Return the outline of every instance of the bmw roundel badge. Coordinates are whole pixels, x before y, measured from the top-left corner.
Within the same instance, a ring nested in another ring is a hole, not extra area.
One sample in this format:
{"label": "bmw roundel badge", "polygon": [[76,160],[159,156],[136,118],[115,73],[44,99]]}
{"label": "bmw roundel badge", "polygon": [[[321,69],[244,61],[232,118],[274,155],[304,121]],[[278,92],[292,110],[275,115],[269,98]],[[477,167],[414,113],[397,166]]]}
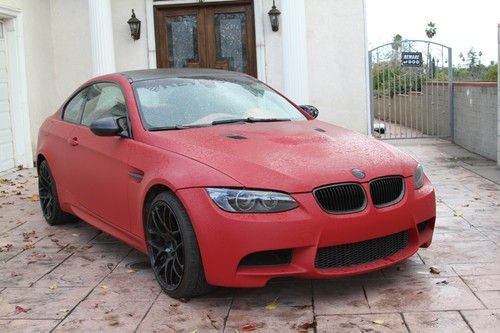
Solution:
{"label": "bmw roundel badge", "polygon": [[364,179],[366,176],[365,172],[362,170],[358,169],[354,168],[356,169],[352,169],[352,174],[356,177],[360,179]]}

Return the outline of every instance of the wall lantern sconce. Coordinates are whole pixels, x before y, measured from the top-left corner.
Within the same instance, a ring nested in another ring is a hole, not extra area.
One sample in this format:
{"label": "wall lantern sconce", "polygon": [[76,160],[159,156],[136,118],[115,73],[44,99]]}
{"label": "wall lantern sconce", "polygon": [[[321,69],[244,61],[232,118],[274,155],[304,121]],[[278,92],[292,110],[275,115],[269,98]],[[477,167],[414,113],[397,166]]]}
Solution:
{"label": "wall lantern sconce", "polygon": [[277,32],[279,29],[279,21],[278,17],[280,16],[281,12],[276,8],[275,4],[275,0],[273,0],[273,4],[272,8],[268,13],[271,23],[272,31]]}
{"label": "wall lantern sconce", "polygon": [[131,32],[131,35],[134,40],[134,41],[140,39],[140,35],[141,21],[138,19],[137,19],[133,8],[131,18],[126,22],[129,24]]}

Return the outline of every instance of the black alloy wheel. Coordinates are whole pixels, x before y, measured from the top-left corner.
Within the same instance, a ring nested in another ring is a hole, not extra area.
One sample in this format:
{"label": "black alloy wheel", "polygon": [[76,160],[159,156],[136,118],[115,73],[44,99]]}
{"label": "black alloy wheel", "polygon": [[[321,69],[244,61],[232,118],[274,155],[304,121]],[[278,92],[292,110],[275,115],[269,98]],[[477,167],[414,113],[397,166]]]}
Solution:
{"label": "black alloy wheel", "polygon": [[152,206],[147,231],[149,236],[148,243],[151,253],[151,262],[152,266],[163,285],[164,289],[171,291],[176,289],[181,283],[184,271],[184,253],[183,242],[178,223],[170,207],[163,201],[158,201]]}
{"label": "black alloy wheel", "polygon": [[145,231],[149,258],[153,271],[158,282],[165,293],[174,298],[181,298],[194,297],[205,293],[211,290],[205,278],[197,241],[187,213],[178,199],[171,193],[166,191],[157,195],[148,205],[145,227]]}

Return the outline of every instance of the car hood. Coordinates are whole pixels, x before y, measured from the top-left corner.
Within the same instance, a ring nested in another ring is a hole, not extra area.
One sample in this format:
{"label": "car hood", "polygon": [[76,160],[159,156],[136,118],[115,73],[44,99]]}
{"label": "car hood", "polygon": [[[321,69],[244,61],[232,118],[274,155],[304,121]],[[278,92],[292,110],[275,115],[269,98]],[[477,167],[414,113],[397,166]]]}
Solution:
{"label": "car hood", "polygon": [[[281,122],[230,124],[207,127],[155,132],[147,132],[147,141],[151,145],[183,155],[214,168],[236,180],[244,187],[258,189],[273,189],[291,193],[306,192],[323,185],[341,182],[362,182],[387,175],[396,175],[411,176],[417,163],[406,154],[389,145],[361,134],[317,120]],[[366,176],[362,181],[351,174],[354,168],[363,170]],[[206,183],[199,186],[222,186],[225,184],[211,184],[208,178]]]}

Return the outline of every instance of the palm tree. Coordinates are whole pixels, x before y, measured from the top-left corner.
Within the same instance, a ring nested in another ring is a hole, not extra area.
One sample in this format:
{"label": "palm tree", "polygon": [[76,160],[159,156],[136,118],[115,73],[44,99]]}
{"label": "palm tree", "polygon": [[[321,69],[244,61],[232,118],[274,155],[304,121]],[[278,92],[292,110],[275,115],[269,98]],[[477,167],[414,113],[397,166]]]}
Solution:
{"label": "palm tree", "polygon": [[433,38],[436,34],[436,28],[435,23],[431,21],[427,24],[427,28],[425,30],[426,34],[429,39]]}

